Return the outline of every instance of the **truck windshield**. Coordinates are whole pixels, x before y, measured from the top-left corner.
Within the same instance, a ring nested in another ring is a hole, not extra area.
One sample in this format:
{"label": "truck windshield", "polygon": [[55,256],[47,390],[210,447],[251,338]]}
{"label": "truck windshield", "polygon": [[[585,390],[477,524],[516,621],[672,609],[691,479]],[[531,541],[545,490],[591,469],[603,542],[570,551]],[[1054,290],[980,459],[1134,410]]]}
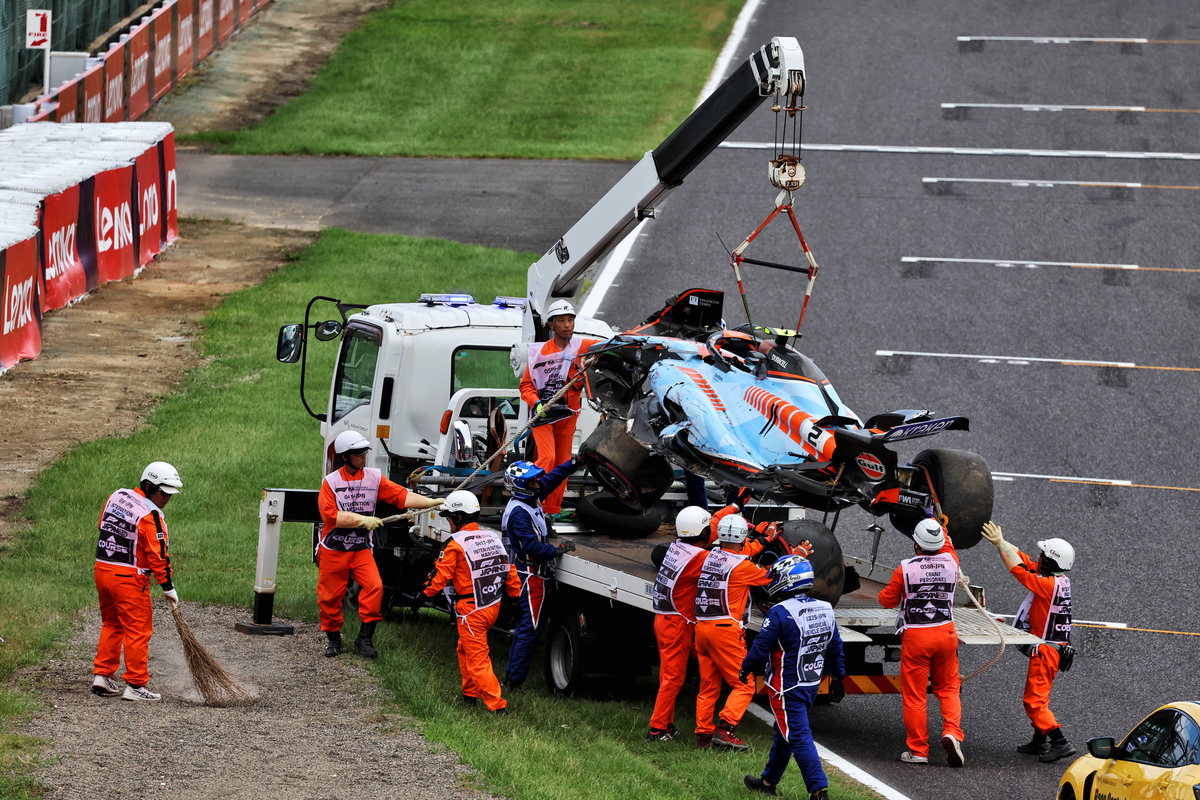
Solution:
{"label": "truck windshield", "polygon": [[336,423],[356,408],[370,403],[381,336],[375,327],[351,323],[347,326],[343,341],[335,382],[335,395],[332,422]]}
{"label": "truck windshield", "polygon": [[464,388],[481,389],[518,389],[518,383],[510,363],[508,349],[464,346],[456,349],[453,354],[451,377],[451,395]]}

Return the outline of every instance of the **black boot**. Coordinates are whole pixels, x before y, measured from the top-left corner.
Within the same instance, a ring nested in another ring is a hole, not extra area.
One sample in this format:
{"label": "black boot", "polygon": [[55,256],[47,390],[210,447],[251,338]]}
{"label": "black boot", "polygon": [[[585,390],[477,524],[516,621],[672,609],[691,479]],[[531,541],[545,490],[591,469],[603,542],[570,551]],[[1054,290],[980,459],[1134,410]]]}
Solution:
{"label": "black boot", "polygon": [[330,658],[337,656],[340,652],[342,647],[342,639],[339,631],[326,631],[327,641],[327,646],[325,652],[325,657]]}
{"label": "black boot", "polygon": [[1046,735],[1039,732],[1035,729],[1033,736],[1030,742],[1016,747],[1018,753],[1034,755],[1041,755],[1047,753],[1050,749],[1050,744],[1048,743]]}
{"label": "black boot", "polygon": [[1061,726],[1049,732],[1049,750],[1039,756],[1039,761],[1045,763],[1053,762],[1067,757],[1074,756],[1077,751],[1066,739],[1062,732]]}
{"label": "black boot", "polygon": [[360,631],[354,642],[354,648],[368,658],[375,658],[378,653],[376,649],[373,645],[373,634],[377,622],[361,623]]}
{"label": "black boot", "polygon": [[746,788],[752,791],[772,795],[776,795],[776,790],[775,785],[767,784],[760,776],[746,775],[744,778],[744,784]]}

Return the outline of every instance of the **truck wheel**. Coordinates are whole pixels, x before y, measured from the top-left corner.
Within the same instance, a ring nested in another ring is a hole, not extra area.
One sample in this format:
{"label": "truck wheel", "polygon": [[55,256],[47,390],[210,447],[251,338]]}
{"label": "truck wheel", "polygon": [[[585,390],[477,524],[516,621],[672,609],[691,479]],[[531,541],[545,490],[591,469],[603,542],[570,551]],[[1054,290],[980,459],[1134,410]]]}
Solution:
{"label": "truck wheel", "polygon": [[604,492],[597,492],[583,497],[576,506],[577,517],[595,532],[618,538],[629,539],[644,537],[657,531],[661,524],[661,516],[658,510],[653,507],[640,511],[626,505],[616,498]]}
{"label": "truck wheel", "polygon": [[[840,545],[834,533],[826,526],[815,520],[791,520],[782,524],[782,538],[793,547],[807,540],[813,549],[808,559],[814,570],[814,586],[809,595],[836,606],[842,596],[846,575],[844,560]],[[784,549],[779,542],[772,542],[757,559],[762,566],[768,566],[784,554]]]}
{"label": "truck wheel", "polygon": [[562,695],[574,695],[582,692],[584,683],[583,673],[582,638],[576,615],[572,616],[560,614],[551,619],[546,632],[545,679],[547,687],[552,693]]}
{"label": "truck wheel", "polygon": [[[912,461],[914,466],[924,466],[928,471],[943,512],[948,518],[947,531],[956,549],[962,550],[972,547],[982,539],[982,525],[991,519],[993,507],[993,484],[991,474],[984,460],[976,453],[951,449],[929,449],[919,453]],[[902,527],[893,520],[898,530],[910,535],[913,527],[920,517],[913,518],[910,523],[907,517],[899,521],[908,527]],[[914,478],[914,485],[927,486],[925,471],[918,469]]]}
{"label": "truck wheel", "polygon": [[634,509],[643,510],[650,508],[667,490],[674,479],[674,471],[666,459],[650,452],[627,433],[622,420],[610,419],[598,426],[581,447],[588,467],[596,477],[614,497]]}

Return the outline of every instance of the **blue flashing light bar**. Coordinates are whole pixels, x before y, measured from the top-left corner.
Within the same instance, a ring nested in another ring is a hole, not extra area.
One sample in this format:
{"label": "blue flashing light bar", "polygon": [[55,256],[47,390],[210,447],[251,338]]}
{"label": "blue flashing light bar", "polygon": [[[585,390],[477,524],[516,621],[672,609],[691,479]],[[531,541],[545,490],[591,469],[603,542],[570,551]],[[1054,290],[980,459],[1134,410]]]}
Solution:
{"label": "blue flashing light bar", "polygon": [[500,308],[524,308],[527,302],[525,298],[521,297],[501,296],[496,296],[493,302],[493,306]]}
{"label": "blue flashing light bar", "polygon": [[463,293],[425,293],[420,296],[418,302],[425,303],[431,306],[439,304],[443,305],[456,306],[473,305],[475,302],[471,295]]}

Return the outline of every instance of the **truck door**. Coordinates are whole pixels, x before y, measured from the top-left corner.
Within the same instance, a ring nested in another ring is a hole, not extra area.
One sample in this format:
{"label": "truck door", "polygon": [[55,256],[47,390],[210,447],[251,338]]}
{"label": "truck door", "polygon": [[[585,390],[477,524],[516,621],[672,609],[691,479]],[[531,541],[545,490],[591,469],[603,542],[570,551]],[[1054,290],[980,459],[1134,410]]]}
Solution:
{"label": "truck door", "polygon": [[[332,470],[332,443],[338,434],[346,430],[356,430],[371,441],[375,439],[379,394],[385,394],[381,376],[378,364],[384,331],[374,325],[353,319],[348,322],[344,331],[334,374],[328,414],[329,423],[326,429],[326,474]],[[386,464],[386,454],[374,452],[377,448],[373,448],[367,466],[378,467],[377,458]]]}

